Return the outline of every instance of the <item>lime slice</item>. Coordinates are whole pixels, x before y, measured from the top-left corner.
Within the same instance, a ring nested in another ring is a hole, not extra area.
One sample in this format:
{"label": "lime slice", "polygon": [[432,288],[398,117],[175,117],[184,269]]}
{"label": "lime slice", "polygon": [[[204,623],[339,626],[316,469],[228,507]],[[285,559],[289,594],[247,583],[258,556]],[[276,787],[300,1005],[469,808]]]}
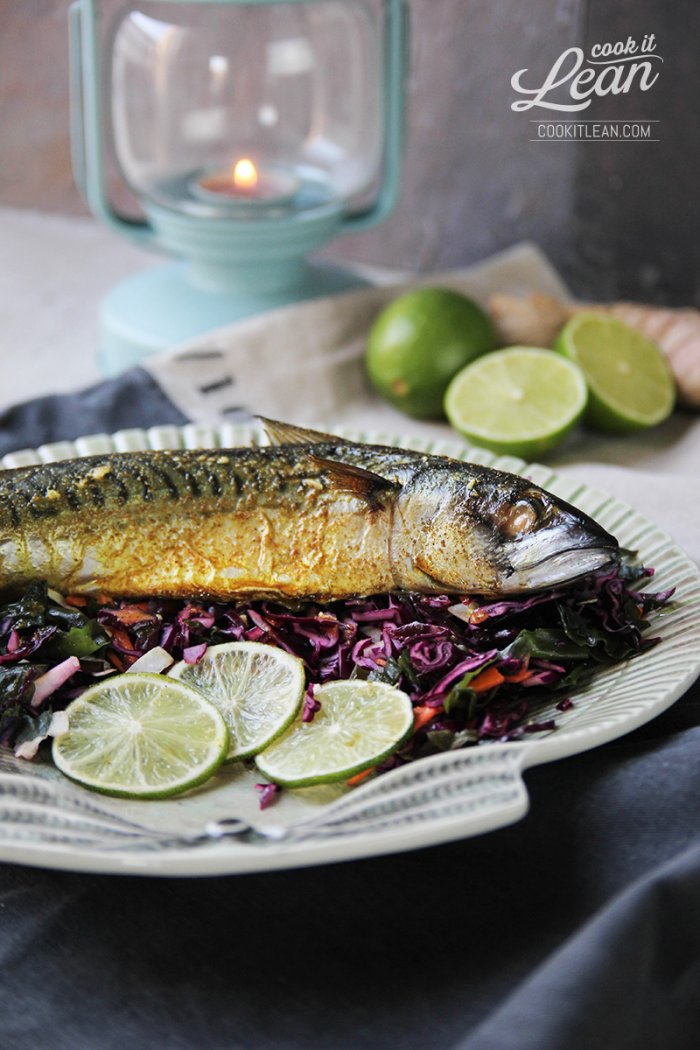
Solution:
{"label": "lime slice", "polygon": [[559,443],[574,426],[583,413],[587,398],[586,383],[580,370],[562,357],[547,350],[529,347],[513,347],[489,354],[467,366],[451,382],[445,398],[445,410],[452,425],[472,442],[500,453],[516,455],[528,459],[541,455]]}
{"label": "lime slice", "polygon": [[579,365],[585,375],[589,389],[589,401],[584,420],[591,426],[609,432],[626,433],[658,425],[671,414],[675,401],[675,385],[669,365],[660,349],[633,329],[616,319],[593,314],[579,314],[570,320],[561,331],[555,344],[554,349]]}
{"label": "lime slice", "polygon": [[227,760],[241,759],[255,754],[267,746],[289,726],[302,705],[305,688],[304,665],[300,659],[276,647],[256,642],[237,641],[210,647],[198,664],[177,663],[169,672],[168,678],[175,678],[199,690],[222,714],[230,732],[230,744]]}
{"label": "lime slice", "polygon": [[275,783],[290,787],[301,787],[343,780],[377,764],[399,747],[413,729],[413,709],[407,694],[385,684],[371,681],[348,680],[330,682],[316,689],[314,696],[322,706],[310,723],[296,721],[288,732],[256,758],[256,764],[262,774]]}
{"label": "lime slice", "polygon": [[369,333],[366,350],[366,365],[369,379],[379,394],[401,411],[419,418],[444,418],[443,398],[449,381],[463,367],[479,355],[494,348],[495,336],[490,319],[476,303],[454,290],[432,287],[415,289],[399,297],[383,309],[376,319]]}
{"label": "lime slice", "polygon": [[69,730],[53,741],[52,751],[55,764],[68,777],[86,787],[106,794],[136,799],[163,798],[178,794],[207,780],[221,764],[228,750],[228,732],[222,716],[201,694],[185,685],[155,674],[129,673],[105,679],[85,692],[67,707]]}

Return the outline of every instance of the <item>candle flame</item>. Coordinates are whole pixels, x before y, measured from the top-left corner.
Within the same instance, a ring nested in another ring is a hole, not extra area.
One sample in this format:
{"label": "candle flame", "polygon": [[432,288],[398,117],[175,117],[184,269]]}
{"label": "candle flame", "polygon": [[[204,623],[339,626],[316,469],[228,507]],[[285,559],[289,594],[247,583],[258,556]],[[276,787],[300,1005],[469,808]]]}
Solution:
{"label": "candle flame", "polygon": [[255,164],[248,158],[241,158],[233,165],[232,178],[235,187],[242,189],[254,189],[258,182],[258,173]]}

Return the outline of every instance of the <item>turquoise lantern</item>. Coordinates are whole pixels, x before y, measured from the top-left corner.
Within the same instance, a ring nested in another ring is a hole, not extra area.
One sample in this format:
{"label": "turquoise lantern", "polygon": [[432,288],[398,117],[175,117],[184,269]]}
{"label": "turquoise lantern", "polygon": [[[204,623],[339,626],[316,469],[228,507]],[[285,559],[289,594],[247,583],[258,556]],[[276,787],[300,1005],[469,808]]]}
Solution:
{"label": "turquoise lantern", "polygon": [[[404,0],[139,0],[107,19],[98,0],[76,0],[71,9],[72,138],[75,178],[93,214],[129,238],[173,257],[174,261],[137,274],[116,285],[102,302],[100,359],[104,372],[116,373],[153,353],[249,315],[287,303],[348,290],[365,282],[341,267],[309,263],[306,257],[340,234],[368,229],[387,217],[397,200],[402,142],[407,13]],[[140,214],[128,217],[116,207],[107,183],[109,171],[116,171],[140,204]]]}

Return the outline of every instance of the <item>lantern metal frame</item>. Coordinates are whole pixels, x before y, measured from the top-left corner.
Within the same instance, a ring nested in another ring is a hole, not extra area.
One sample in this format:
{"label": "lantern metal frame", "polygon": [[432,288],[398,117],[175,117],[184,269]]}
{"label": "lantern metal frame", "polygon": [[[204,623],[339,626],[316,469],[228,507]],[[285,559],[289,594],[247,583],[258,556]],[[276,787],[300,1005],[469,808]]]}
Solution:
{"label": "lantern metal frame", "polygon": [[[74,177],[92,213],[113,229],[141,246],[157,249],[183,260],[136,274],[116,285],[102,302],[100,364],[108,374],[123,370],[151,353],[191,339],[217,327],[277,306],[360,287],[368,283],[356,274],[333,265],[310,265],[306,257],[339,235],[367,230],[386,219],[398,200],[404,132],[404,85],[407,63],[408,14],[406,0],[383,0],[383,140],[381,177],[373,202],[359,212],[348,213],[341,198],[305,209],[261,218],[217,217],[215,221],[139,198],[145,217],[134,219],[116,210],[108,194],[100,30],[100,0],[75,0],[69,11],[71,87],[71,136]],[[249,5],[302,4],[310,0],[165,0],[172,4]]]}

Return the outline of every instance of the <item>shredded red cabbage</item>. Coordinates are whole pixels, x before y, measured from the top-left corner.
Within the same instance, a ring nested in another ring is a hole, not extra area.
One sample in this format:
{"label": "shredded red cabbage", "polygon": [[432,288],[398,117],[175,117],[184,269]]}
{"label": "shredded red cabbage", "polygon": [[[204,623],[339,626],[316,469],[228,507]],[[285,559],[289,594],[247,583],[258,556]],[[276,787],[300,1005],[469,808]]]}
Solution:
{"label": "shredded red cabbage", "polygon": [[259,794],[259,803],[260,809],[265,809],[274,802],[280,790],[278,785],[270,783],[258,783],[254,785]]}
{"label": "shredded red cabbage", "polygon": [[[0,607],[0,743],[12,746],[20,732],[27,731],[39,714],[60,709],[100,677],[125,670],[149,649],[160,646],[175,658],[196,663],[210,646],[239,638],[279,646],[303,659],[308,679],[302,717],[310,722],[320,707],[313,686],[333,679],[359,677],[385,681],[407,691],[418,713],[414,737],[381,766],[381,771],[430,753],[495,740],[506,741],[557,728],[554,720],[537,721],[537,703],[561,696],[555,706],[562,712],[572,707],[571,690],[599,667],[630,657],[656,643],[644,635],[649,613],[668,602],[672,592],[642,593],[635,586],[654,571],[626,564],[592,574],[565,588],[507,601],[486,601],[464,596],[385,595],[291,608],[267,601],[223,603],[153,599],[142,601],[85,599],[74,595],[59,603],[49,596],[46,584],[32,584],[21,598]],[[35,694],[36,680],[58,665],[77,669],[49,695]],[[268,805],[277,792],[262,793],[261,804]]]}

